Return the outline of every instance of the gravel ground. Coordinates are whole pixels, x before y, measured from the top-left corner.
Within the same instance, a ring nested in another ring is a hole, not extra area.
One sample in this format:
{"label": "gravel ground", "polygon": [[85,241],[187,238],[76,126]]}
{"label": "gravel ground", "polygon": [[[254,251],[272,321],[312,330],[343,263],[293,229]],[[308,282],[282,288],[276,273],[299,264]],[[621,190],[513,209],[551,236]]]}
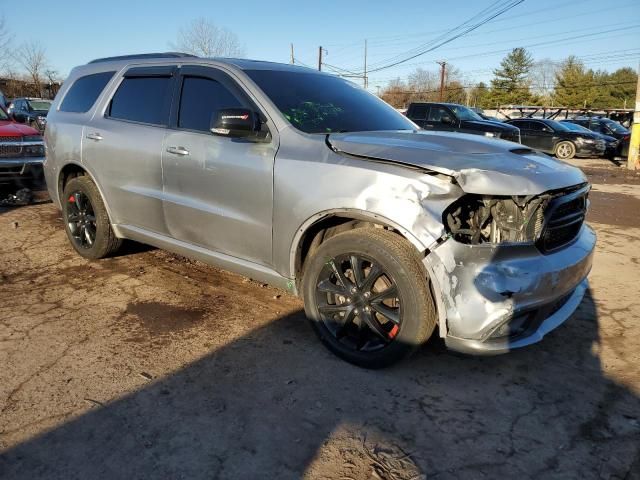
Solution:
{"label": "gravel ground", "polygon": [[301,301],[273,288],[162,251],[131,244],[119,257],[91,263],[74,254],[66,239],[59,214],[50,202],[0,210],[0,479],[196,478],[431,479],[477,478],[640,479],[640,252],[639,177],[598,159],[572,162],[583,167],[594,183],[590,221],[599,237],[590,290],[575,315],[538,345],[500,357],[478,358],[450,354],[436,338],[409,360],[384,371],[366,371],[340,361],[322,347],[305,321]]}

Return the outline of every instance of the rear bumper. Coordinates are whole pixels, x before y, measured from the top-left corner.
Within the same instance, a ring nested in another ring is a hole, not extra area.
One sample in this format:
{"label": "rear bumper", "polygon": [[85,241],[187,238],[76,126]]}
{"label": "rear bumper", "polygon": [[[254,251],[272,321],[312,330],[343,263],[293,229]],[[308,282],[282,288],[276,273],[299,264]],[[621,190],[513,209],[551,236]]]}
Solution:
{"label": "rear bumper", "polygon": [[462,352],[480,354],[498,354],[538,342],[549,332],[564,322],[578,306],[588,286],[586,278],[591,268],[595,243],[595,233],[585,224],[577,238],[569,245],[553,253],[544,255],[533,246],[504,246],[464,245],[450,239],[442,243],[425,258],[424,262],[430,274],[438,307],[441,334],[450,348]]}

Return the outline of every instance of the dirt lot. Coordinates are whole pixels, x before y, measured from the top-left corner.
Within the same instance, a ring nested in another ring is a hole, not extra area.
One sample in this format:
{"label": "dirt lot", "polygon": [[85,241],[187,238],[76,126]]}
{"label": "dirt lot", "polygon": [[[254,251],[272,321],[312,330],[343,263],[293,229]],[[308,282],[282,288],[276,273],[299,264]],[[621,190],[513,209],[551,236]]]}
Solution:
{"label": "dirt lot", "polygon": [[300,301],[270,287],[163,252],[133,245],[119,257],[90,264],[74,254],[67,242],[58,213],[49,202],[0,211],[0,479],[196,478],[433,479],[476,478],[639,479],[640,467],[640,178],[601,160],[579,161],[594,182],[590,222],[598,232],[599,242],[588,295],[573,318],[538,345],[500,357],[476,358],[448,354],[437,338],[409,360],[385,371],[365,371],[340,361],[322,348],[303,317]]}

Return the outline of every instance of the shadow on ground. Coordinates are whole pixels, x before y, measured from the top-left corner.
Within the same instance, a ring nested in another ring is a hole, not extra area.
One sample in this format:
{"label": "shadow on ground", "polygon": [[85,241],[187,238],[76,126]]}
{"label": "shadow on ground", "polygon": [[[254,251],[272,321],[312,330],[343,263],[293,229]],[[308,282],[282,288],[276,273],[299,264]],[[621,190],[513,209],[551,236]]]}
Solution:
{"label": "shadow on ground", "polygon": [[515,478],[637,478],[640,425],[638,397],[603,375],[598,355],[598,320],[594,303],[589,293],[572,319],[538,345],[500,357],[478,358],[451,355],[434,341],[406,362],[384,371],[366,371],[341,362],[315,343],[301,311],[288,315],[217,350],[165,378],[155,379],[149,386],[108,404],[90,398],[94,410],[5,452],[0,457],[0,477],[9,479],[196,478],[299,478],[305,474],[314,477],[372,478],[373,470],[381,478]]}

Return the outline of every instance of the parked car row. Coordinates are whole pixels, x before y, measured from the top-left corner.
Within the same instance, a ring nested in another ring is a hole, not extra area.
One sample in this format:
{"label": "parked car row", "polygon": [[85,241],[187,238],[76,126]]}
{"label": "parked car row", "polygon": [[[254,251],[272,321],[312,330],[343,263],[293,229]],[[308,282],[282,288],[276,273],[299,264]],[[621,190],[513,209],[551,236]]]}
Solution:
{"label": "parked car row", "polygon": [[627,155],[630,135],[628,130],[613,120],[595,117],[581,117],[559,121],[540,118],[520,118],[501,121],[484,115],[483,111],[452,103],[416,102],[410,104],[406,114],[408,118],[425,130],[440,131],[448,131],[475,134],[517,142],[540,151],[553,155],[563,160],[579,157],[605,156],[609,158]]}

